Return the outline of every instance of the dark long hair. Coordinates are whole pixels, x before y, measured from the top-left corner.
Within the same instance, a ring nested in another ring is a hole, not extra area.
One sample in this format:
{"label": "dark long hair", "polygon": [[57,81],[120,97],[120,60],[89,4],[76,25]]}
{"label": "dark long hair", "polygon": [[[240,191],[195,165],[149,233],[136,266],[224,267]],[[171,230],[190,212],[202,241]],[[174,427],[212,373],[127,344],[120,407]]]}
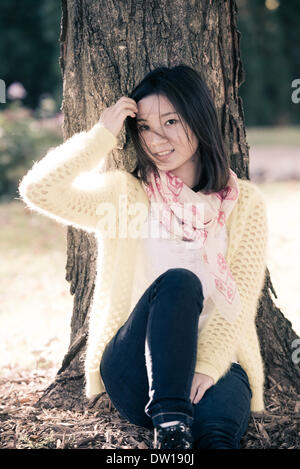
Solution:
{"label": "dark long hair", "polygon": [[[197,71],[186,65],[179,65],[172,68],[164,67],[159,67],[149,72],[128,96],[138,103],[142,98],[152,95],[163,95],[169,100],[179,115],[197,137],[199,142],[198,152],[201,158],[201,178],[198,184],[197,190],[203,190],[209,192],[218,192],[226,187],[229,177],[230,164],[225,149],[214,102],[208,88]],[[147,173],[152,170],[158,172],[155,164],[147,155],[141,143],[136,118],[126,117],[125,126],[135,148],[137,159],[137,165],[132,174],[147,183]]]}

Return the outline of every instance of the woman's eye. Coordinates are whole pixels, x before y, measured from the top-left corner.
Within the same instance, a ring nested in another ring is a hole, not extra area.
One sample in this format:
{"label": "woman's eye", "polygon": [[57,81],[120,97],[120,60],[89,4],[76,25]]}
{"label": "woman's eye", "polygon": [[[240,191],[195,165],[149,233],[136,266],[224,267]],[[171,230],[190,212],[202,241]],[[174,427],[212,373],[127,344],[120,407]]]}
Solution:
{"label": "woman's eye", "polygon": [[149,127],[145,125],[142,125],[138,127],[138,130],[141,131],[145,130],[145,128]]}
{"label": "woman's eye", "polygon": [[169,123],[173,124],[177,122],[177,120],[175,119],[171,119],[166,122]]}

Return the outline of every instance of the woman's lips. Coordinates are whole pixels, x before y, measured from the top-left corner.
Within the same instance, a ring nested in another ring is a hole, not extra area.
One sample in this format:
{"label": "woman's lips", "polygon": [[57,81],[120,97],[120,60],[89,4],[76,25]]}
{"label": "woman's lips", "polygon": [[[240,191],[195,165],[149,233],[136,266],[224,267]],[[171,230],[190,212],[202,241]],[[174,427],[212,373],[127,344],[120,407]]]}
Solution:
{"label": "woman's lips", "polygon": [[165,159],[169,157],[174,151],[174,148],[173,150],[165,152],[155,153],[155,156],[159,159]]}

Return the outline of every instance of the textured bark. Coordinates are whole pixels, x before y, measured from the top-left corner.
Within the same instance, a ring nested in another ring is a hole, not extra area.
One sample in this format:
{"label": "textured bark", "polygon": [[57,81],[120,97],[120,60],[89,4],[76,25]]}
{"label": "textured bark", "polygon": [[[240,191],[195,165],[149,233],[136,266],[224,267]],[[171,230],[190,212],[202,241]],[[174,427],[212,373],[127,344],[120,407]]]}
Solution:
{"label": "textured bark", "polygon": [[[249,149],[246,140],[242,99],[238,96],[239,88],[245,79],[240,53],[240,35],[236,27],[237,11],[235,1],[207,0],[172,0],[130,0],[126,1],[114,0],[91,1],[75,0],[62,0],[61,38],[61,52],[60,63],[63,77],[64,95],[62,108],[64,115],[64,137],[68,138],[77,132],[90,129],[99,118],[102,110],[130,92],[149,70],[160,65],[173,66],[182,62],[200,70],[214,97],[221,126],[228,152],[231,156],[231,167],[242,178],[249,179]],[[68,257],[66,269],[71,292],[74,296],[74,307],[71,328],[70,346],[55,381],[46,391],[37,405],[69,408],[85,405],[83,365],[89,311],[93,297],[97,248],[94,237],[80,230],[68,228]],[[293,387],[300,393],[299,366],[292,361],[292,343],[296,336],[290,324],[276,307],[271,298],[272,285],[267,269],[265,284],[259,307],[257,322],[266,372],[266,387],[270,387],[269,377]],[[119,145],[106,160],[104,170],[117,167],[129,170],[134,164],[124,131],[119,137]]]}

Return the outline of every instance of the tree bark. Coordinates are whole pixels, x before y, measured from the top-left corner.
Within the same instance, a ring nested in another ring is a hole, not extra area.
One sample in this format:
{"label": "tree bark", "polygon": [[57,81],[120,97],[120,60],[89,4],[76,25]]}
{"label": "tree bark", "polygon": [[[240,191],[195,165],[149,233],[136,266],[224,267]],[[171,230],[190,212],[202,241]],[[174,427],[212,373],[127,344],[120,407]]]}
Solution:
{"label": "tree bark", "polygon": [[[242,100],[239,96],[239,87],[245,79],[240,53],[240,34],[237,28],[237,9],[235,1],[192,0],[188,2],[184,0],[131,0],[127,2],[116,0],[91,1],[73,0],[62,0],[61,34],[60,38],[61,52],[60,62],[62,73],[64,94],[62,108],[64,115],[64,135],[65,139],[80,131],[89,129],[97,122],[103,109],[129,93],[148,71],[159,65],[173,66],[183,62],[200,71],[214,97],[227,150],[231,157],[231,167],[241,178],[249,179],[249,148],[246,138]],[[96,267],[97,246],[94,236],[80,230],[68,228],[68,256],[66,268],[66,278],[70,283],[70,291],[74,298],[70,345],[56,378],[38,402],[36,406],[71,408],[85,407],[83,361],[85,349],[90,306],[93,298]],[[266,372],[266,389],[279,382],[300,392],[299,365],[292,360],[294,341],[297,337],[289,322],[272,301],[271,294],[275,294],[267,268],[264,288],[260,300],[257,321],[257,325]],[[104,171],[116,167],[130,170],[135,163],[127,146],[127,137],[124,130],[118,139],[118,146],[105,161]]]}

